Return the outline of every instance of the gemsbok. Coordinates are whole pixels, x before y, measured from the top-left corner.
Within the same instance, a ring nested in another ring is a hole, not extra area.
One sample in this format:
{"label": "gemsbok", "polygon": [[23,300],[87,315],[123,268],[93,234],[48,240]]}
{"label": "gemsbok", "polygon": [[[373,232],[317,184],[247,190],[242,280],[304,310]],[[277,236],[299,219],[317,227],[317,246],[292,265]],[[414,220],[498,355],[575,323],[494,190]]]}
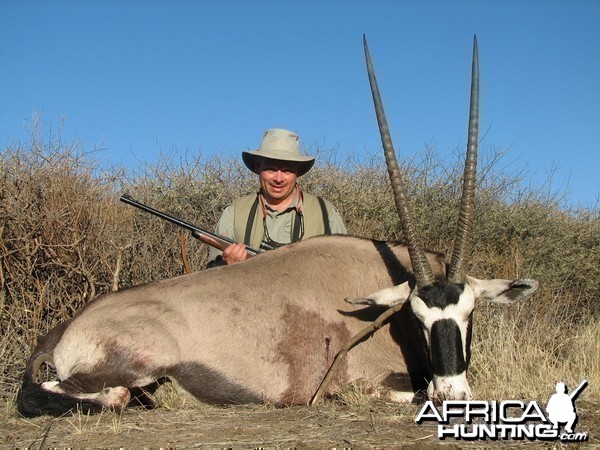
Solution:
{"label": "gemsbok", "polygon": [[[321,236],[261,254],[243,263],[198,272],[102,295],[88,303],[70,319],[61,323],[40,339],[25,369],[17,407],[22,416],[59,415],[69,411],[95,412],[105,408],[124,408],[141,389],[163,378],[172,378],[199,400],[216,404],[266,402],[279,405],[304,404],[310,400],[342,346],[390,307],[399,308],[378,331],[348,352],[332,380],[330,391],[353,382],[363,383],[396,401],[412,400],[414,393],[425,391],[430,399],[469,399],[473,397],[466,377],[470,356],[472,314],[476,300],[510,303],[532,294],[539,284],[533,280],[481,280],[464,275],[473,218],[478,130],[479,81],[477,43],[474,39],[468,140],[463,189],[456,234],[448,271],[442,254],[424,250],[418,240],[405,187],[394,152],[367,44],[363,39],[368,75],[395,201],[407,244],[346,236]],[[53,367],[59,380],[40,382],[36,379],[43,363]]]}

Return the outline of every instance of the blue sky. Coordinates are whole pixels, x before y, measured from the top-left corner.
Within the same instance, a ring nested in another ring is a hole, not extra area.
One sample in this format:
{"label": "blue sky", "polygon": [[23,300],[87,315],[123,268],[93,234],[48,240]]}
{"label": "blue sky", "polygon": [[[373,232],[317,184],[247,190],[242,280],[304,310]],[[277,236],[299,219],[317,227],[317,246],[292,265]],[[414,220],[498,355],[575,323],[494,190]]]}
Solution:
{"label": "blue sky", "polygon": [[508,147],[504,162],[511,171],[525,168],[533,186],[541,186],[552,172],[552,190],[568,192],[567,205],[598,208],[600,192],[600,0],[439,1],[342,0],[275,1],[3,0],[0,4],[0,145],[28,140],[26,130],[37,114],[49,131],[63,128],[63,137],[83,139],[87,149],[104,148],[97,156],[107,165],[120,164],[130,167],[155,160],[161,151],[200,152],[207,157],[215,153],[237,156],[243,150],[256,148],[265,129],[281,126],[298,132],[308,154],[319,147],[336,149],[339,160],[346,154],[377,155],[380,143],[365,69],[361,34],[367,36],[398,157],[407,159],[430,144],[451,158],[457,147],[465,147],[472,37],[478,35],[481,70],[481,152]]}

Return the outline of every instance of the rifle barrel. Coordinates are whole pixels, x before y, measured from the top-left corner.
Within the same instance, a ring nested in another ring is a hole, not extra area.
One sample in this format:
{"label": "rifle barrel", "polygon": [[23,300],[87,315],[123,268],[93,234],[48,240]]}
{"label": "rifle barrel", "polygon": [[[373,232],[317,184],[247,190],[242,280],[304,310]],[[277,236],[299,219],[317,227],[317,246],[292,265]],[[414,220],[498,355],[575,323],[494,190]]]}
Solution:
{"label": "rifle barrel", "polygon": [[573,399],[579,395],[582,390],[586,387],[587,387],[588,381],[589,380],[583,380],[580,384],[569,396],[572,400]]}
{"label": "rifle barrel", "polygon": [[[232,244],[237,242],[224,236],[218,235],[199,228],[192,224],[150,207],[135,200],[126,194],[122,194],[120,200],[123,202],[136,207],[152,214],[190,231],[191,231],[193,236],[214,247],[223,250]],[[246,250],[251,257],[259,253],[259,250],[250,247],[246,247]]]}

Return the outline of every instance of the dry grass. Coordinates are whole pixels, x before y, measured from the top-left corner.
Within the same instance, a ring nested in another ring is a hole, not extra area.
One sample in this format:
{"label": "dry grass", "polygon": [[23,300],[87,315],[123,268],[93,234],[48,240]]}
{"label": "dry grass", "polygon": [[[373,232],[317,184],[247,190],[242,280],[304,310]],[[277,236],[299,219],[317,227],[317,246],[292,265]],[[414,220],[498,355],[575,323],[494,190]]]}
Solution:
{"label": "dry grass", "polygon": [[[304,406],[285,408],[276,408],[272,406],[236,406],[222,407],[206,406],[169,411],[164,409],[146,410],[129,409],[121,414],[105,413],[94,416],[78,416],[57,420],[46,417],[27,419],[8,417],[4,424],[7,435],[4,441],[17,448],[243,448],[316,448],[413,448],[418,449],[439,448],[440,444],[435,426],[428,424],[415,425],[414,420],[419,410],[419,405],[399,405],[371,400],[368,407],[346,406],[331,402],[316,407]],[[598,410],[583,404],[577,404],[582,423],[590,428],[591,440],[580,448],[592,448],[600,444],[590,424],[600,424]],[[524,442],[503,440],[498,442],[444,442],[444,448],[522,448]],[[532,444],[542,448],[564,448],[559,444],[548,443]]]}
{"label": "dry grass", "polygon": [[[23,365],[38,337],[59,321],[69,317],[90,298],[101,293],[172,276],[182,273],[178,231],[173,226],[118,202],[118,197],[124,190],[141,201],[212,230],[223,208],[236,196],[255,190],[257,180],[237,161],[176,154],[164,155],[156,165],[129,172],[122,168],[98,169],[93,153],[86,154],[79,143],[63,143],[58,136],[46,138],[36,135],[29,144],[7,147],[0,156],[0,330],[0,398],[10,413]],[[476,313],[471,378],[475,393],[482,398],[547,398],[557,380],[564,380],[570,388],[586,377],[591,383],[583,396],[598,401],[600,384],[600,317],[596,310],[600,286],[600,217],[597,209],[568,211],[559,208],[556,200],[523,188],[520,182],[503,172],[499,164],[501,153],[484,156],[473,249],[472,272],[477,277],[530,277],[540,280],[543,288],[530,300],[520,305],[504,306],[481,305]],[[341,210],[351,234],[383,239],[402,238],[381,157],[361,158],[354,156],[344,161],[319,165],[302,180],[305,190],[327,197]],[[449,167],[429,148],[421,160],[405,163],[404,170],[409,178],[418,226],[428,247],[447,252],[451,242],[460,182],[460,157]],[[186,248],[194,270],[202,270],[207,248],[196,240],[188,239]],[[160,401],[166,410],[175,410],[191,406],[175,393]],[[360,389],[341,399],[347,405],[362,404]],[[75,430],[90,426],[82,417],[72,424]]]}
{"label": "dry grass", "polygon": [[590,382],[582,398],[596,401],[600,400],[600,321],[590,311],[581,318],[575,318],[588,307],[579,305],[577,301],[569,296],[549,298],[540,293],[527,303],[505,306],[486,305],[476,310],[474,340],[472,347],[473,361],[470,372],[476,396],[488,399],[544,399],[552,393],[557,382],[564,381],[569,389],[574,389],[584,378]]}

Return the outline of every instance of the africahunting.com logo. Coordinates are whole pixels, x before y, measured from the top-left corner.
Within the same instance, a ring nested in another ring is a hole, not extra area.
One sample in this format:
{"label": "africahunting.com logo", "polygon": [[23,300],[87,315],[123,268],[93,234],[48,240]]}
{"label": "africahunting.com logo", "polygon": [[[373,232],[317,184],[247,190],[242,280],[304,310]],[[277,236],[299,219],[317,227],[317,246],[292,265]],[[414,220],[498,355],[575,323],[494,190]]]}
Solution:
{"label": "africahunting.com logo", "polygon": [[584,432],[575,433],[574,429],[578,418],[574,402],[589,383],[585,380],[569,395],[563,382],[556,383],[556,392],[550,396],[544,411],[536,401],[526,402],[516,400],[498,401],[445,401],[438,407],[431,401],[427,401],[415,419],[418,424],[429,422],[438,422],[438,439],[473,440],[509,440],[553,440],[582,442],[588,440],[588,434]]}

